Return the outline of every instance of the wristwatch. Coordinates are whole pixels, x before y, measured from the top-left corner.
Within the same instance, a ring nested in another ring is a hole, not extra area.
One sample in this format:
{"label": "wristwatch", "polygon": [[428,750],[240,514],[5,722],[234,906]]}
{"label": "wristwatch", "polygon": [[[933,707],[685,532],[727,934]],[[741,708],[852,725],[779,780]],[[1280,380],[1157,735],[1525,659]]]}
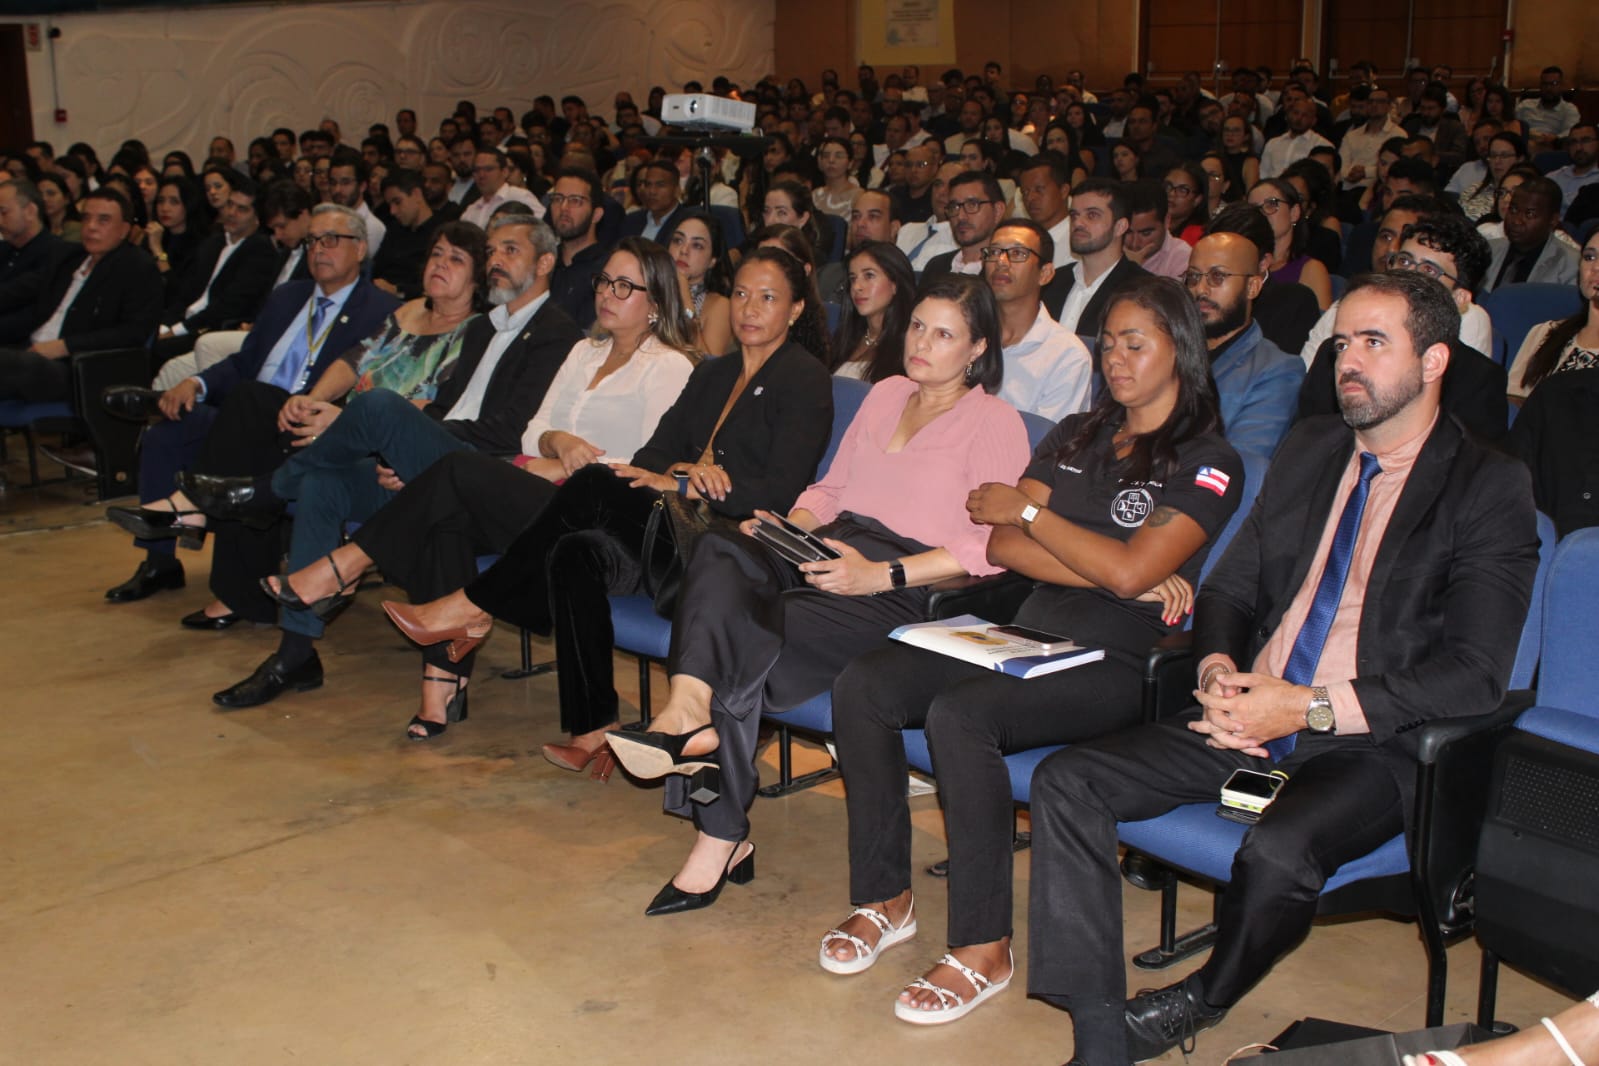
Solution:
{"label": "wristwatch", "polygon": [[1020,513],[1020,517],[1025,526],[1030,528],[1040,513],[1040,509],[1036,504],[1028,503]]}
{"label": "wristwatch", "polygon": [[1336,719],[1328,691],[1324,686],[1313,686],[1311,690],[1312,695],[1305,716],[1306,728],[1313,733],[1328,734],[1335,731]]}
{"label": "wristwatch", "polygon": [[902,560],[896,559],[888,562],[890,580],[892,589],[896,590],[905,589],[907,582],[906,572]]}
{"label": "wristwatch", "polygon": [[673,476],[676,482],[676,488],[678,496],[687,496],[689,485],[689,474],[685,471],[673,471]]}

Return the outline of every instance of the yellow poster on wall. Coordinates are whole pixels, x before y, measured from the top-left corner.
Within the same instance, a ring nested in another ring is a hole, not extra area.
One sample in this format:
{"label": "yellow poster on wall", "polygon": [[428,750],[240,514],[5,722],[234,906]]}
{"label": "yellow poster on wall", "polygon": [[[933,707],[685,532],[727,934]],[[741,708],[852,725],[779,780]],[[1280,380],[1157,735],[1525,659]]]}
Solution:
{"label": "yellow poster on wall", "polygon": [[956,54],[954,27],[954,0],[857,0],[858,53],[863,63],[892,65],[897,64],[954,63]]}

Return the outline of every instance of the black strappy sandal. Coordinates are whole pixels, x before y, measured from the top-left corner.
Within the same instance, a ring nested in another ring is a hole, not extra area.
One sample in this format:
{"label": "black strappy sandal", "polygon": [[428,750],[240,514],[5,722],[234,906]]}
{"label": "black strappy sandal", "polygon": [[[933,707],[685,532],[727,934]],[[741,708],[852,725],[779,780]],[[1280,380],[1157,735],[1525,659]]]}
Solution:
{"label": "black strappy sandal", "polygon": [[355,591],[345,592],[353,587],[358,587],[360,575],[353,581],[345,581],[330,553],[324,557],[328,563],[338,584],[336,592],[308,604],[292,589],[287,576],[279,577],[280,586],[276,589],[272,586],[270,578],[260,578],[259,585],[266,595],[284,607],[294,610],[309,611],[322,621],[327,622],[344,610],[354,599]]}
{"label": "black strappy sandal", "polygon": [[[424,675],[423,681],[450,684],[456,688],[445,708],[446,721],[442,723],[424,719],[419,715],[413,716],[406,728],[406,739],[415,742],[430,740],[444,733],[448,729],[448,724],[466,720],[468,716],[468,693],[463,684],[465,678],[458,676],[444,676]],[[413,733],[411,728],[420,726],[422,733]]]}

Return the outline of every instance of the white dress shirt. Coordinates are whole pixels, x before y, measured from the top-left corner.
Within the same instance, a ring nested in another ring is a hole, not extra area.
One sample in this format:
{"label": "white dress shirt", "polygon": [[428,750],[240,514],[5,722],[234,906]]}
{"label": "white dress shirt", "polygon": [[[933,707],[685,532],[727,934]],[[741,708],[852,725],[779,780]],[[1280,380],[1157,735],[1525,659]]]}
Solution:
{"label": "white dress shirt", "polygon": [[661,342],[654,334],[647,336],[626,364],[592,387],[592,379],[611,352],[612,340],[580,339],[571,350],[551,384],[537,413],[528,423],[522,439],[522,453],[537,456],[539,436],[553,428],[574,434],[604,452],[605,459],[628,461],[651,437],[661,416],[673,405],[694,368],[688,357]]}
{"label": "white dress shirt", "polygon": [[74,272],[72,280],[65,294],[52,315],[30,335],[30,340],[35,343],[59,340],[64,321],[73,303],[81,291],[94,267],[96,261],[90,258],[86,258]]}
{"label": "white dress shirt", "polygon": [[1090,400],[1092,365],[1090,354],[1076,335],[1056,322],[1040,303],[1034,324],[1018,342],[1004,349],[1002,386],[999,396],[1019,410],[1037,414],[1057,422],[1069,415],[1087,410]]}
{"label": "white dress shirt", "polygon": [[274,287],[288,281],[304,257],[304,245],[298,245],[292,248],[277,276],[274,283]]}
{"label": "white dress shirt", "polygon": [[548,290],[513,314],[508,312],[505,305],[496,306],[489,312],[489,320],[495,329],[495,333],[461,395],[445,416],[444,420],[474,420],[480,417],[482,403],[495,370],[509,346],[549,297]]}
{"label": "white dress shirt", "polygon": [[[1083,267],[1079,263],[1076,280],[1063,303],[1059,323],[1075,334],[1082,333],[1084,324],[1079,322],[1083,310],[1114,269],[1114,264],[1091,283],[1086,283],[1083,274]],[[1087,323],[1090,329],[1098,328],[1096,323]]]}
{"label": "white dress shirt", "polygon": [[1291,164],[1307,157],[1314,148],[1322,147],[1333,148],[1330,142],[1312,129],[1299,134],[1288,132],[1273,138],[1266,143],[1260,159],[1260,178],[1277,178]]}
{"label": "white dress shirt", "polygon": [[491,216],[496,209],[506,203],[514,201],[528,205],[532,211],[535,218],[544,218],[545,209],[541,202],[527,189],[519,188],[505,183],[489,198],[481,198],[464,209],[461,215],[461,221],[472,223],[486,230]]}
{"label": "white dress shirt", "polygon": [[1347,174],[1352,167],[1358,165],[1364,167],[1364,175],[1359,182],[1341,181],[1342,188],[1348,189],[1369,187],[1375,182],[1378,158],[1382,144],[1394,136],[1406,136],[1404,129],[1388,117],[1379,131],[1375,133],[1370,132],[1365,122],[1350,128],[1344,136],[1339,151],[1343,166],[1343,173]]}
{"label": "white dress shirt", "polygon": [[[198,298],[185,309],[183,317],[185,319],[200,313],[208,307],[211,287],[218,275],[242,242],[224,235],[224,245],[219,255],[207,284]],[[186,325],[181,321],[171,327],[170,332],[176,336],[187,335]]]}
{"label": "white dress shirt", "polygon": [[375,258],[386,234],[386,225],[376,217],[363,199],[355,209],[357,214],[361,216],[365,222],[367,230],[368,260]]}
{"label": "white dress shirt", "polygon": [[951,230],[951,225],[948,220],[931,219],[923,222],[907,223],[901,226],[896,244],[910,258],[914,270],[919,274],[931,259],[957,248]]}

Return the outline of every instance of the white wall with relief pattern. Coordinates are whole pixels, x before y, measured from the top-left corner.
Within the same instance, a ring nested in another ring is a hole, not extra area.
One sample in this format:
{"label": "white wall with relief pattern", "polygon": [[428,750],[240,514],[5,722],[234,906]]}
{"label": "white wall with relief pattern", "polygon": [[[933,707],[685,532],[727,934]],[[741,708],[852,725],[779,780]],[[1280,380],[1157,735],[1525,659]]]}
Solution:
{"label": "white wall with relief pattern", "polygon": [[640,103],[653,83],[671,88],[721,72],[747,85],[771,70],[776,0],[620,0],[592,3],[564,0],[395,0],[391,2],[306,3],[66,15],[49,21],[61,31],[52,54],[67,124],[55,123],[50,51],[28,53],[35,136],[63,147],[76,140],[91,142],[105,161],[124,138],[140,136],[156,154],[175,148],[188,150],[199,164],[211,135],[231,135],[242,155],[248,139],[281,125],[300,131],[331,115],[341,123],[347,142],[357,142],[372,121],[390,122],[398,107],[412,106],[429,133],[461,97],[485,107],[509,105],[520,115],[538,93],[583,95],[594,113],[608,115],[614,91],[628,88]]}

